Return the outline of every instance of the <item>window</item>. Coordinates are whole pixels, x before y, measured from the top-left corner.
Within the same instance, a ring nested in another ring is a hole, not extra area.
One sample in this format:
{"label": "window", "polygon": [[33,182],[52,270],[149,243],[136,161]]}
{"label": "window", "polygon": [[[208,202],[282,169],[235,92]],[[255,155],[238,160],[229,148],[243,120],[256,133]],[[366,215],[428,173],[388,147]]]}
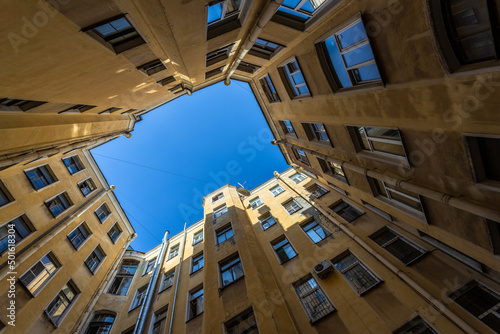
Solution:
{"label": "window", "polygon": [[199,289],[189,293],[188,317],[188,320],[192,319],[197,316],[201,314],[204,310],[204,304],[203,287]]}
{"label": "window", "polygon": [[263,215],[259,217],[259,221],[261,225],[263,230],[266,230],[276,224],[276,220],[275,219],[271,214],[272,213],[268,212]]}
{"label": "window", "polygon": [[310,273],[308,275],[293,283],[293,287],[311,322],[315,322],[336,310],[335,309]]}
{"label": "window", "polygon": [[346,196],[349,196],[349,193],[333,184],[327,181],[328,185],[333,189],[342,194]]}
{"label": "window", "polygon": [[260,68],[261,67],[247,62],[242,61],[241,60],[236,69],[237,70],[252,74],[259,70]]}
{"label": "window", "polygon": [[0,207],[13,201],[14,201],[14,199],[5,186],[1,180],[0,183]]}
{"label": "window", "polygon": [[145,43],[146,42],[141,36],[131,23],[127,15],[120,15],[115,17],[114,17],[85,28],[81,30],[85,32],[112,51],[117,54],[125,51]]}
{"label": "window", "polygon": [[109,114],[114,113],[114,112],[119,110],[123,108],[112,107],[107,109],[106,109],[98,113],[99,114]]}
{"label": "window", "polygon": [[320,123],[302,123],[302,125],[307,136],[309,141],[315,141],[321,143],[328,144],[326,145],[331,145],[331,143],[328,135],[325,128],[324,124]]}
{"label": "window", "polygon": [[412,192],[405,190],[400,187],[391,185],[377,179],[369,177],[367,177],[373,188],[375,196],[381,196],[397,204],[402,206],[422,213],[424,212],[422,204],[420,200],[420,196]]}
{"label": "window", "polygon": [[193,245],[194,245],[202,241],[203,241],[203,236],[204,238],[203,231],[203,230],[196,232],[193,236]]}
{"label": "window", "polygon": [[279,185],[276,186],[270,189],[270,191],[275,197],[284,192],[284,189]]}
{"label": "window", "polygon": [[84,169],[86,169],[85,168],[78,156],[71,156],[73,157],[64,158],[62,159],[64,163],[68,170],[72,175]]}
{"label": "window", "polygon": [[289,200],[283,203],[282,205],[285,209],[290,215],[302,209],[302,207],[293,199],[289,199]]}
{"label": "window", "polygon": [[440,43],[444,57],[449,67],[451,72],[459,70],[461,66],[485,62],[486,66],[490,66],[497,63],[491,62],[498,59],[498,49],[499,45],[497,37],[498,33],[495,26],[499,16],[497,7],[495,1],[485,0],[465,0],[463,1],[445,0],[439,1],[431,1],[430,6],[434,15],[437,38]]}
{"label": "window", "polygon": [[62,322],[62,320],[69,310],[80,292],[72,280],[69,280],[58,293],[54,299],[49,304],[45,310],[45,312],[54,325],[57,326]]}
{"label": "window", "polygon": [[233,318],[225,323],[226,333],[229,334],[257,334],[259,333],[255,316],[251,308]]}
{"label": "window", "polygon": [[283,236],[272,242],[271,243],[272,246],[279,260],[280,264],[282,264],[297,256],[297,254],[285,236]]}
{"label": "window", "polygon": [[224,198],[224,194],[222,192],[218,194],[213,197],[212,198],[212,203],[216,202],[221,199]]}
{"label": "window", "polygon": [[168,307],[168,305],[154,313],[153,323],[152,334],[163,334],[165,331],[166,322]]}
{"label": "window", "polygon": [[214,209],[213,215],[215,219],[216,218],[217,218],[228,212],[228,210],[226,204],[223,205],[218,207]]}
{"label": "window", "polygon": [[207,40],[218,36],[240,27],[241,23],[238,16],[239,16],[240,7],[243,1],[241,0],[213,0],[208,4],[207,26]]}
{"label": "window", "polygon": [[313,220],[301,226],[303,230],[315,244],[323,240],[328,236],[330,235],[330,233],[315,221]]}
{"label": "window", "polygon": [[313,186],[307,188],[307,191],[310,193],[309,198],[312,200],[320,197],[329,192],[329,190],[318,184],[314,184]]}
{"label": "window", "polygon": [[225,67],[225,65],[220,67],[219,67],[209,71],[205,73],[205,79],[208,79],[212,77],[216,76],[220,74],[224,71]]}
{"label": "window", "polygon": [[91,234],[91,233],[85,223],[82,223],[74,230],[67,235],[67,236],[69,240],[72,244],[74,248],[78,250],[84,242]]}
{"label": "window", "polygon": [[59,114],[64,113],[82,113],[88,110],[95,108],[96,106],[80,104],[76,105],[75,105],[60,112],[59,113]]}
{"label": "window", "polygon": [[382,217],[390,221],[392,221],[393,220],[391,215],[384,211],[376,207],[369,203],[362,200],[363,205],[370,210]]}
{"label": "window", "polygon": [[119,227],[118,223],[115,223],[112,227],[107,233],[113,243],[117,243],[116,242],[122,233],[122,229]]}
{"label": "window", "polygon": [[96,190],[96,187],[94,183],[91,178],[89,178],[78,184],[78,186],[83,195],[85,196],[89,195],[92,191]]}
{"label": "window", "polygon": [[242,266],[241,261],[238,255],[236,255],[226,260],[219,263],[222,287],[224,287],[234,282],[240,278],[244,276],[244,274]]}
{"label": "window", "polygon": [[113,314],[105,313],[95,314],[86,331],[86,334],[106,334],[110,333],[116,316]]}
{"label": "window", "polygon": [[0,253],[2,253],[8,249],[9,245],[8,241],[9,231],[15,236],[16,244],[20,241],[25,238],[35,230],[32,225],[27,216],[23,214],[9,222],[0,227]]}
{"label": "window", "polygon": [[363,214],[364,214],[364,212],[346,202],[346,201],[342,200],[328,207],[334,212],[348,222],[352,222],[353,221]]}
{"label": "window", "polygon": [[85,263],[92,274],[96,274],[95,273],[106,256],[100,246],[97,246],[94,250],[85,261]]}
{"label": "window", "polygon": [[254,56],[260,57],[268,60],[275,56],[277,53],[283,49],[283,45],[278,44],[264,39],[258,38],[254,44],[251,48],[248,53]]}
{"label": "window", "polygon": [[156,258],[153,258],[147,262],[147,264],[144,269],[143,275],[147,274],[153,270],[156,260]]}
{"label": "window", "polygon": [[335,266],[355,291],[360,295],[369,290],[381,282],[379,278],[377,277],[368,269],[360,262],[358,258],[349,252],[347,252],[332,261]]}
{"label": "window", "polygon": [[45,165],[30,170],[26,170],[25,173],[35,190],[37,190],[57,181],[57,180],[49,166],[50,165]]}
{"label": "window", "polygon": [[472,137],[466,137],[469,154],[472,161],[474,176],[476,182],[493,181],[494,186],[500,186],[500,138]]}
{"label": "window", "polygon": [[232,229],[231,224],[224,226],[216,231],[217,243],[218,244],[220,244],[232,238],[233,238],[234,234]]}
{"label": "window", "polygon": [[[168,77],[158,80],[157,83],[162,86],[165,86],[176,81],[176,78],[173,76],[168,76]],[[175,89],[171,88],[168,90],[171,92],[173,92],[173,91]],[[182,88],[182,85],[180,85],[178,86]],[[174,92],[175,93],[173,94],[177,93],[178,92]]]}
{"label": "window", "polygon": [[161,281],[160,291],[166,290],[167,289],[173,286],[174,282],[175,272],[175,270],[171,270],[170,272],[164,273],[162,283]]}
{"label": "window", "polygon": [[269,103],[279,102],[281,101],[269,75],[267,75],[259,79],[260,82],[263,90],[266,95],[268,99]]}
{"label": "window", "polygon": [[109,289],[108,293],[112,294],[125,296],[127,293],[132,281],[139,264],[137,261],[128,260],[124,260]]}
{"label": "window", "polygon": [[168,260],[177,256],[179,252],[179,244],[176,245],[171,247],[169,252],[168,259]]}
{"label": "window", "polygon": [[348,129],[358,151],[362,150],[375,153],[387,154],[398,157],[404,157],[406,161],[406,156],[400,133],[398,129],[381,127],[365,127],[361,126],[359,127],[349,126]]}
{"label": "window", "polygon": [[148,62],[137,67],[137,71],[138,70],[147,75],[150,76],[153,74],[157,73],[166,69],[166,67],[163,62],[159,59],[155,59],[155,60]]}
{"label": "window", "polygon": [[370,238],[406,265],[408,265],[416,260],[422,256],[426,251],[422,248],[411,242],[405,238],[388,228],[385,228],[370,237]]}
{"label": "window", "polygon": [[263,203],[260,198],[261,197],[256,197],[258,198],[255,198],[249,201],[249,203],[252,209],[255,209],[263,204]]}
{"label": "window", "polygon": [[311,96],[307,85],[298,63],[295,58],[278,69],[286,88],[289,95],[291,99]]}
{"label": "window", "polygon": [[439,334],[419,316],[417,316],[417,317],[413,319],[392,333],[397,334],[409,334],[413,333],[420,334]]}
{"label": "window", "polygon": [[142,304],[144,300],[148,285],[146,285],[142,287],[138,289],[137,289],[133,300],[131,304],[130,310],[132,310],[142,305]]}
{"label": "window", "polygon": [[336,31],[328,38],[323,42],[316,45],[322,65],[332,90],[336,91],[340,89],[369,84],[380,85],[382,84],[381,78],[361,17],[351,23]]}
{"label": "window", "polygon": [[26,111],[35,108],[47,102],[36,101],[26,100],[14,99],[4,98],[0,98],[0,111]]}
{"label": "window", "polygon": [[220,61],[227,59],[232,51],[234,44],[230,44],[222,48],[212,51],[207,54],[206,55],[206,67],[217,63]]}
{"label": "window", "polygon": [[343,165],[329,161],[324,160],[320,158],[317,158],[323,173],[330,176],[342,182],[347,184],[347,180],[342,166]]}
{"label": "window", "polygon": [[290,135],[296,137],[297,137],[296,133],[290,121],[286,120],[281,120],[280,119],[279,124],[282,130],[285,135]]}
{"label": "window", "polygon": [[203,253],[193,257],[192,260],[192,268],[191,273],[197,272],[199,270],[203,268],[204,264],[204,257]]}
{"label": "window", "polygon": [[55,218],[61,214],[63,212],[73,205],[73,204],[68,196],[66,192],[63,193],[58,195],[54,198],[45,202],[45,204],[53,216]]}
{"label": "window", "polygon": [[294,154],[296,159],[301,162],[309,166],[310,166],[310,163],[305,152],[304,151],[293,148],[292,149],[292,150]]}
{"label": "window", "polygon": [[95,212],[95,213],[101,223],[103,223],[111,214],[111,213],[106,203],[103,203]]}
{"label": "window", "polygon": [[28,289],[30,293],[34,296],[36,295],[56,272],[60,265],[55,257],[52,252],[50,252],[38,261],[26,272],[20,277],[20,280],[24,286]]}
{"label": "window", "polygon": [[297,184],[306,179],[306,177],[305,175],[298,172],[289,177],[289,178]]}
{"label": "window", "polygon": [[500,295],[483,285],[475,281],[473,281],[451,294],[450,298],[473,315],[479,319],[495,331],[500,333],[500,315],[498,311],[500,307]]}
{"label": "window", "polygon": [[497,255],[500,254],[500,223],[487,219],[485,219],[490,238],[490,242],[492,246],[492,249],[493,253]]}

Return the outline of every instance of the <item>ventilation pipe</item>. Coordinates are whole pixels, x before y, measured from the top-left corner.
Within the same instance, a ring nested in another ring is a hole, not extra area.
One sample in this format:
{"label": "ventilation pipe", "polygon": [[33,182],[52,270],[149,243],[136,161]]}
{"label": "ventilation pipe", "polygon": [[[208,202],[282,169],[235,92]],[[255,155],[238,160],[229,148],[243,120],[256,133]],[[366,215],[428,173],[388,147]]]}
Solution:
{"label": "ventilation pipe", "polygon": [[184,255],[186,236],[186,225],[187,223],[185,221],[184,229],[183,242],[182,249],[179,260],[179,264],[178,269],[176,273],[177,275],[175,287],[174,297],[173,301],[171,314],[170,319],[169,329],[168,333],[171,334],[172,332],[173,321],[174,317],[174,313],[176,304],[176,300],[178,289],[179,280],[181,271],[182,260]]}
{"label": "ventilation pipe", "polygon": [[146,322],[148,317],[148,313],[151,305],[152,298],[156,289],[156,285],[159,273],[163,263],[166,251],[168,249],[169,239],[168,241],[169,231],[167,230],[164,235],[159,253],[156,259],[153,271],[145,296],[138,318],[136,326],[133,333],[135,334],[139,334],[143,333]]}
{"label": "ventilation pipe", "polygon": [[284,0],[273,0],[264,10],[257,24],[249,35],[247,40],[240,52],[236,57],[234,62],[226,74],[226,78],[224,82],[226,86],[230,85],[230,79],[232,75],[241,61],[255,43],[261,32],[264,27],[269,21],[276,12]]}
{"label": "ventilation pipe", "polygon": [[445,204],[452,207],[469,212],[475,215],[495,221],[500,222],[500,212],[498,211],[452,195],[443,193],[410,183],[407,181],[389,176],[381,173],[374,170],[358,166],[350,162],[332,158],[323,154],[313,151],[309,149],[292,144],[284,140],[279,140],[275,143],[286,145],[293,148],[298,149],[320,158],[340,165],[343,167],[370,177],[378,179],[394,185],[411,192],[418,194],[422,196]]}

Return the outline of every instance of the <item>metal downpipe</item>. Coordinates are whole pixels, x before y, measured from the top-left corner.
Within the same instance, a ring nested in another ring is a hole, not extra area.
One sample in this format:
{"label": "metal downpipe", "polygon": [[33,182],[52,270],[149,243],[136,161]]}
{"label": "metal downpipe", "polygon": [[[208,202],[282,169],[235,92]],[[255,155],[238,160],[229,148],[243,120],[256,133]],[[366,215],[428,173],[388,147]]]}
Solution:
{"label": "metal downpipe", "polygon": [[178,289],[179,280],[181,271],[182,260],[183,258],[185,248],[186,234],[186,223],[187,225],[186,221],[184,227],[184,232],[182,249],[179,260],[179,266],[176,274],[177,274],[176,282],[175,287],[174,297],[172,305],[172,309],[170,319],[169,329],[168,333],[171,334],[173,325],[174,313],[176,304],[176,300]]}

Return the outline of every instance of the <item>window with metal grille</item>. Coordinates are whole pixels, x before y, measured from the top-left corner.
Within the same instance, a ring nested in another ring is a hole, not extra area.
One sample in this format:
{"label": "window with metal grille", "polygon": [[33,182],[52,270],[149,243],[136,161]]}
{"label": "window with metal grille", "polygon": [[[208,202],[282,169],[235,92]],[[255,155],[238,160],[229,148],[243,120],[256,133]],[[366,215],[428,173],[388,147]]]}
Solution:
{"label": "window with metal grille", "polygon": [[333,177],[342,182],[348,184],[342,165],[329,161],[319,158],[317,158],[317,159],[324,174],[326,174]]}
{"label": "window with metal grille", "polygon": [[103,223],[111,214],[111,213],[106,203],[103,203],[95,212],[95,213],[101,223]]}
{"label": "window with metal grille", "polygon": [[54,276],[60,266],[59,263],[51,251],[48,254],[43,257],[32,266],[28,271],[23,274],[20,278],[21,283],[27,288],[32,295],[35,295],[42,289],[52,276]]}
{"label": "window with metal grille", "polygon": [[282,204],[282,205],[289,214],[292,214],[302,209],[302,208],[294,199],[290,199]]}
{"label": "window with metal grille", "polygon": [[260,82],[263,90],[265,93],[269,101],[269,103],[279,102],[281,101],[269,75],[267,75],[259,79]]}
{"label": "window with metal grille", "polygon": [[160,292],[169,288],[173,286],[174,282],[175,273],[175,269],[165,273],[164,273],[162,282],[160,288]]}
{"label": "window with metal grille", "polygon": [[345,201],[343,200],[342,200],[328,207],[334,212],[348,222],[352,222],[353,221],[363,214],[364,214],[364,212],[351,205]]}
{"label": "window with metal grille", "polygon": [[63,163],[64,163],[68,170],[72,175],[84,169],[85,169],[85,167],[78,156],[71,156],[73,157],[63,158]]}
{"label": "window with metal grille", "polygon": [[397,233],[388,228],[385,228],[370,237],[370,238],[406,265],[408,265],[416,260],[426,253],[424,249],[411,242]]}
{"label": "window with metal grille", "polygon": [[69,280],[58,293],[55,298],[51,301],[45,310],[45,312],[54,325],[57,326],[59,325],[66,314],[72,306],[77,296],[80,292],[72,280]]}
{"label": "window with metal grille", "polygon": [[38,190],[48,185],[57,181],[57,180],[49,166],[50,165],[43,165],[30,170],[26,170],[25,173],[32,185],[34,189]]}
{"label": "window with metal grille", "polygon": [[266,230],[276,224],[276,221],[274,217],[273,217],[269,211],[258,218],[263,230]]}
{"label": "window with metal grille", "polygon": [[394,185],[391,185],[385,182],[371,177],[367,177],[369,181],[373,188],[375,196],[381,196],[392,202],[407,208],[418,212],[423,213],[424,211],[419,195]]}
{"label": "window with metal grille", "polygon": [[23,214],[0,227],[0,253],[2,253],[8,249],[9,245],[9,229],[14,230],[13,234],[17,243],[18,243],[32,233],[34,229],[32,225],[27,216]]}
{"label": "window with metal grille", "polygon": [[193,255],[192,262],[191,273],[197,272],[199,270],[203,268],[204,264],[204,256],[202,252],[201,254],[194,256]]}
{"label": "window with metal grille", "polygon": [[271,243],[272,246],[279,260],[280,264],[282,264],[297,256],[297,254],[285,236],[283,236],[272,242]]}
{"label": "window with metal grille", "polygon": [[275,197],[279,195],[285,191],[280,185],[278,185],[274,187],[268,190],[270,190],[270,191]]}
{"label": "window with metal grille", "polygon": [[296,133],[293,127],[291,122],[287,120],[281,120],[280,119],[279,124],[282,130],[285,135],[290,135],[294,137],[297,137]]}
{"label": "window with metal grille", "polygon": [[252,309],[250,308],[225,323],[226,333],[229,334],[257,334],[259,333],[255,316]]}
{"label": "window with metal grille", "polygon": [[406,155],[400,133],[398,129],[381,127],[366,127],[361,126],[357,127],[352,126],[348,126],[348,130],[355,145],[359,151],[362,150],[375,153],[385,154],[397,157],[404,157],[406,160]]}
{"label": "window with metal grille", "polygon": [[117,243],[116,242],[122,233],[122,229],[119,227],[118,223],[117,223],[112,226],[112,227],[107,233],[113,243]]}
{"label": "window with metal grille", "polygon": [[199,289],[189,293],[189,299],[188,320],[191,319],[201,314],[204,310],[204,300],[203,287]]}
{"label": "window with metal grille", "polygon": [[311,274],[308,275],[293,283],[294,289],[310,320],[313,323],[335,311],[334,307]]}
{"label": "window with metal grille", "polygon": [[73,204],[70,199],[66,192],[63,193],[58,195],[54,198],[47,201],[45,204],[53,216],[55,218],[61,214],[63,212],[73,205]]}
{"label": "window with metal grille", "polygon": [[280,74],[286,87],[291,99],[306,97],[311,96],[310,92],[301,70],[298,63],[295,58],[281,67],[278,68]]}
{"label": "window with metal grille", "polygon": [[326,130],[324,124],[320,123],[302,123],[302,125],[307,136],[309,140],[310,141],[314,141],[331,145],[331,142],[328,135]]}
{"label": "window with metal grille", "polygon": [[375,286],[382,281],[370,271],[365,265],[360,262],[358,258],[351,253],[347,252],[333,260],[334,265],[339,271],[346,280],[357,293],[361,295]]}
{"label": "window with metal grille", "polygon": [[130,310],[134,309],[142,305],[144,300],[148,285],[146,285],[142,287],[138,289],[137,289],[133,300],[130,307]]}
{"label": "window with metal grille", "polygon": [[315,221],[314,220],[309,222],[308,222],[301,226],[303,230],[314,243],[317,243],[323,240],[331,234],[330,232]]}
{"label": "window with metal grille", "polygon": [[100,265],[106,256],[101,247],[97,246],[87,258],[85,261],[85,263],[90,271],[94,274],[98,269]]}
{"label": "window with metal grille", "polygon": [[137,67],[137,71],[138,70],[145,74],[149,76],[153,74],[157,73],[166,69],[166,67],[163,62],[159,59],[155,59],[155,60],[148,62]]}
{"label": "window with metal grille", "polygon": [[69,233],[67,236],[69,240],[72,244],[75,249],[79,249],[84,242],[91,234],[88,228],[84,222],[83,223],[79,225],[76,229]]}
{"label": "window with metal grille", "polygon": [[500,295],[492,290],[476,281],[472,281],[449,296],[454,301],[495,331],[500,333]]}
{"label": "window with metal grille", "polygon": [[316,45],[325,73],[332,88],[335,92],[339,89],[353,87],[361,85],[371,84],[382,85],[381,77],[371,48],[370,43],[361,18],[358,18],[336,31],[328,38],[324,41]]}
{"label": "window with metal grille", "polygon": [[249,201],[249,203],[252,209],[255,209],[263,204],[263,203],[260,198],[261,197],[256,197],[258,198],[255,198]]}
{"label": "window with metal grille", "polygon": [[270,59],[276,55],[277,53],[283,49],[283,46],[277,43],[272,42],[261,38],[257,38],[256,42],[254,44],[251,48],[248,53],[252,55],[266,59]]}
{"label": "window with metal grille", "polygon": [[220,276],[222,287],[224,287],[234,282],[243,276],[244,274],[241,262],[239,257],[236,253],[236,255],[230,258],[219,263],[220,272]]}
{"label": "window with metal grille", "polygon": [[85,334],[106,334],[110,333],[115,319],[115,314],[105,313],[100,313],[95,315],[89,325]]}
{"label": "window with metal grille", "polygon": [[140,262],[129,260],[124,260],[109,289],[108,293],[112,294],[121,295],[126,295],[130,286],[134,276]]}
{"label": "window with metal grille", "polygon": [[229,224],[217,230],[216,231],[217,244],[220,244],[228,240],[233,238],[234,234],[231,224]]}
{"label": "window with metal grille", "polygon": [[92,192],[97,189],[92,179],[90,178],[79,183],[78,186],[80,190],[84,196],[87,196]]}
{"label": "window with metal grille", "polygon": [[438,332],[433,329],[424,319],[419,316],[416,317],[392,333],[397,334],[413,334],[411,333],[418,334],[438,334]]}

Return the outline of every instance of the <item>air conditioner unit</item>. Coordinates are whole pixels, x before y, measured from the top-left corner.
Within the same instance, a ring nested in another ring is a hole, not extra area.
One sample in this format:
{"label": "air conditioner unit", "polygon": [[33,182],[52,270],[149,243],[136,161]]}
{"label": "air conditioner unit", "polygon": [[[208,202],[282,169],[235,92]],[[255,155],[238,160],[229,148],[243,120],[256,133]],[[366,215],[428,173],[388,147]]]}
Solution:
{"label": "air conditioner unit", "polygon": [[327,277],[333,270],[333,266],[331,262],[327,260],[325,260],[321,262],[314,267],[314,271],[319,278],[323,279]]}

